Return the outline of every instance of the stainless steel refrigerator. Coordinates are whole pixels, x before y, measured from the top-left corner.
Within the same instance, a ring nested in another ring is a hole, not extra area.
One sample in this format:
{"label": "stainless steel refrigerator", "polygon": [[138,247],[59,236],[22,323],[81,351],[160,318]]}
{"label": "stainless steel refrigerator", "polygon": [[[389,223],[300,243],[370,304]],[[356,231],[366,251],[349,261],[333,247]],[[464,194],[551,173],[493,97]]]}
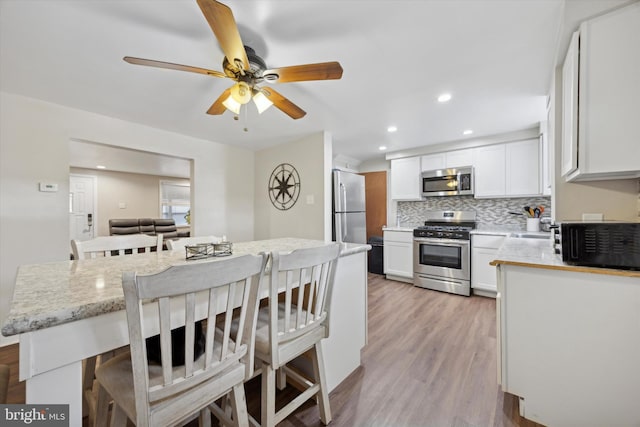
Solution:
{"label": "stainless steel refrigerator", "polygon": [[333,170],[333,240],[339,242],[366,243],[365,182],[364,176],[344,171]]}

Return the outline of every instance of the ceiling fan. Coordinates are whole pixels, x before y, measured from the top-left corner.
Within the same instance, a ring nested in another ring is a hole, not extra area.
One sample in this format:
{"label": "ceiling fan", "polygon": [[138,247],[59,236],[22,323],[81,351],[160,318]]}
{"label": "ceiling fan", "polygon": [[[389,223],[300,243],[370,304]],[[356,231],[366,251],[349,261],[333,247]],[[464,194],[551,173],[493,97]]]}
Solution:
{"label": "ceiling fan", "polygon": [[216,115],[222,114],[228,109],[239,115],[241,106],[253,99],[260,114],[272,104],[295,120],[305,116],[306,112],[273,89],[261,84],[266,83],[283,83],[305,81],[338,79],[342,77],[343,70],[338,61],[273,68],[267,68],[265,61],[257,55],[252,48],[243,45],[232,11],[229,7],[215,0],[196,0],[199,6],[215,35],[225,56],[222,66],[224,72],[196,67],[127,56],[123,58],[126,62],[133,64],[198,73],[221,78],[229,78],[237,82],[224,91],[208,110],[207,114]]}

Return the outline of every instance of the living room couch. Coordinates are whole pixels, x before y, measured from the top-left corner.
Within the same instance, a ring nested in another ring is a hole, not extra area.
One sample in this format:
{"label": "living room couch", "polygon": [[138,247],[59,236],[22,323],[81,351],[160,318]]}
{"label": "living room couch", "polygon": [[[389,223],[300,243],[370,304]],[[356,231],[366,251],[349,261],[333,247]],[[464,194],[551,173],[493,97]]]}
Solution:
{"label": "living room couch", "polygon": [[190,237],[190,232],[178,230],[173,219],[162,219],[140,218],[136,219],[109,219],[109,235],[143,234],[152,235],[163,234],[163,239],[172,239],[186,237]]}

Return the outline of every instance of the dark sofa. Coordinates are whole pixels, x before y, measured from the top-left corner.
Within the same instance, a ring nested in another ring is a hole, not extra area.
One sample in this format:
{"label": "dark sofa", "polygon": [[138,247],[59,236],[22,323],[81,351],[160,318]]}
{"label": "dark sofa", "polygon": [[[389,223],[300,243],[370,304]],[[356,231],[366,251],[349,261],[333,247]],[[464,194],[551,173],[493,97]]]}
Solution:
{"label": "dark sofa", "polygon": [[186,237],[190,237],[190,231],[178,231],[174,219],[162,219],[141,218],[137,219],[109,219],[109,235],[116,235],[137,234],[141,233],[151,235],[163,234],[163,239],[172,239]]}

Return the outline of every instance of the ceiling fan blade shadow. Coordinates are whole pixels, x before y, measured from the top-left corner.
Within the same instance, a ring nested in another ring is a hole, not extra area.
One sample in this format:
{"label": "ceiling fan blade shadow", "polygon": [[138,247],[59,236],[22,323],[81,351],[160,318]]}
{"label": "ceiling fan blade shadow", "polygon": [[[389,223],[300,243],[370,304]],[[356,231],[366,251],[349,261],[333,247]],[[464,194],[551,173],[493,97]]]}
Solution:
{"label": "ceiling fan blade shadow", "polygon": [[343,72],[343,70],[339,62],[333,61],[334,62],[329,62],[292,66],[269,69],[264,71],[263,75],[276,74],[280,77],[273,83],[281,83],[316,80],[326,80],[341,79]]}
{"label": "ceiling fan blade shadow", "polygon": [[214,115],[220,115],[222,114],[227,110],[223,103],[230,95],[230,88],[227,88],[211,106],[207,111],[207,114]]}
{"label": "ceiling fan blade shadow", "polygon": [[236,66],[236,60],[240,61],[244,70],[249,70],[250,66],[238,28],[232,12],[230,8],[223,4],[214,0],[196,0],[199,6],[216,37],[221,48],[230,64],[234,67]]}
{"label": "ceiling fan blade shadow", "polygon": [[161,68],[167,69],[171,69],[181,71],[185,71],[202,74],[208,75],[214,77],[226,78],[227,76],[223,73],[218,71],[196,67],[160,61],[146,59],[126,56],[123,60],[131,64]]}
{"label": "ceiling fan blade shadow", "polygon": [[306,112],[283,96],[271,88],[263,87],[261,90],[264,95],[279,109],[289,116],[294,119],[298,119],[304,117],[306,114]]}

